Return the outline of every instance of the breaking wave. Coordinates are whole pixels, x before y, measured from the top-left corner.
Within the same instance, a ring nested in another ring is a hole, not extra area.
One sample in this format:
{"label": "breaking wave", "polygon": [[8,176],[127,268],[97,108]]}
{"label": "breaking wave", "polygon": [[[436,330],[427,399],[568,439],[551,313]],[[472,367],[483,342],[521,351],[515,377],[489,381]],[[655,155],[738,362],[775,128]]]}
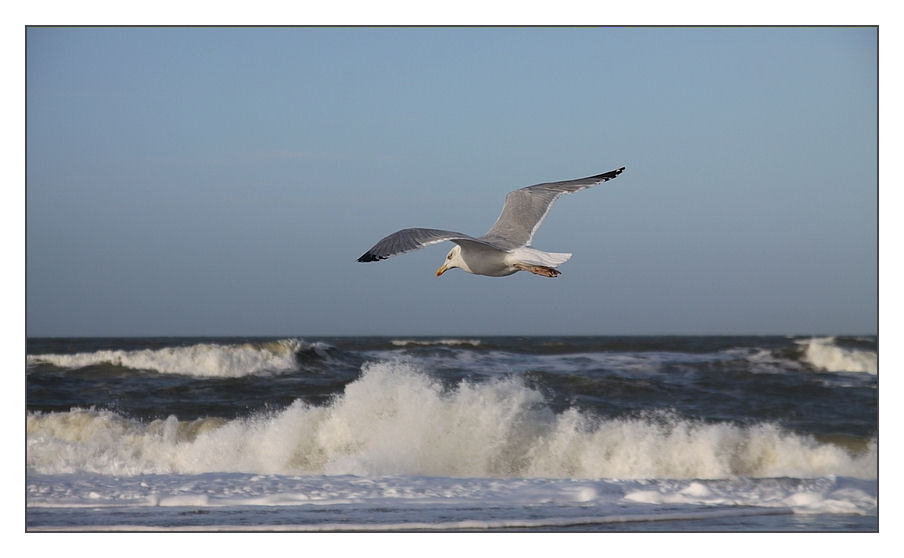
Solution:
{"label": "breaking wave", "polygon": [[823,338],[813,338],[796,342],[805,346],[803,357],[804,361],[817,369],[830,372],[862,372],[874,375],[878,373],[878,358],[877,353],[873,351],[844,348],[837,345],[834,337],[827,337]]}
{"label": "breaking wave", "polygon": [[27,355],[27,365],[47,364],[66,369],[75,369],[98,365],[110,365],[165,374],[179,374],[203,377],[237,377],[254,374],[292,371],[298,369],[297,356],[302,353],[313,352],[316,356],[324,358],[331,347],[323,343],[308,343],[299,339],[285,339],[267,342],[232,344],[201,343],[192,345],[138,350],[101,350],[93,352],[69,354],[45,354]]}
{"label": "breaking wave", "polygon": [[553,412],[542,394],[512,377],[481,383],[462,382],[449,389],[407,363],[383,362],[365,365],[362,375],[326,406],[316,406],[297,401],[284,410],[238,419],[204,418],[186,421],[172,417],[143,423],[106,410],[76,409],[60,413],[30,413],[27,419],[27,467],[37,473],[87,472],[114,475],[225,472],[284,474],[420,475],[455,477],[511,477],[659,479],[712,479],[742,477],[786,477],[811,478],[832,475],[872,479],[878,474],[876,440],[868,441],[860,452],[787,431],[770,422],[744,426],[728,423],[703,423],[660,412],[638,418],[600,419],[572,408],[560,413]]}

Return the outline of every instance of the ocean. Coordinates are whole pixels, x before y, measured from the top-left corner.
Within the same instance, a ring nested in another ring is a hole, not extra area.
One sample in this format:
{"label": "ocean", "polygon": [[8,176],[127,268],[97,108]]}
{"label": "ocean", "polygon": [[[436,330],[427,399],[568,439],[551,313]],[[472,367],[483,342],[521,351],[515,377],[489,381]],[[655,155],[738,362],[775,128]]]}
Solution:
{"label": "ocean", "polygon": [[878,340],[874,337],[294,337],[261,338],[30,338],[26,344],[26,531],[669,531],[813,531],[874,532],[878,530]]}

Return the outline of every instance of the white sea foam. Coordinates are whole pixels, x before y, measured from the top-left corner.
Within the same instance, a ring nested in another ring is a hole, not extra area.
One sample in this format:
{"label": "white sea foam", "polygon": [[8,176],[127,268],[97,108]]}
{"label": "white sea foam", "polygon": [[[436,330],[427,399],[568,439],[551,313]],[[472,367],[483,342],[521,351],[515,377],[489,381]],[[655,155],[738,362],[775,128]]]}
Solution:
{"label": "white sea foam", "polygon": [[853,479],[839,480],[833,477],[825,477],[792,483],[784,479],[770,479],[766,480],[738,479],[731,482],[681,481],[664,481],[634,490],[628,489],[624,497],[625,501],[661,505],[686,505],[711,507],[715,506],[750,505],[791,509],[798,513],[817,513],[858,514],[875,513],[877,502],[876,494],[866,485]]}
{"label": "white sea foam", "polygon": [[876,375],[878,371],[878,357],[874,351],[850,349],[839,347],[835,344],[835,338],[831,337],[813,338],[802,341],[797,341],[798,344],[806,345],[804,360],[818,369],[831,372],[862,372]]}
{"label": "white sea foam", "polygon": [[138,350],[103,350],[89,353],[28,355],[27,364],[32,365],[43,363],[65,368],[80,368],[93,365],[108,364],[134,369],[151,371],[167,374],[180,374],[203,377],[237,377],[265,372],[283,372],[297,369],[295,354],[302,350],[311,349],[324,356],[328,346],[321,343],[307,343],[299,339],[284,339],[276,341],[260,343],[222,344],[203,343],[188,346]]}
{"label": "white sea foam", "polygon": [[[638,481],[605,479],[508,479],[393,476],[374,478],[351,476],[297,476],[230,474],[156,475],[133,477],[120,477],[59,475],[32,477],[26,485],[29,509],[126,507],[157,508],[160,518],[172,517],[181,507],[238,509],[259,506],[268,507],[267,517],[282,513],[281,518],[305,530],[479,529],[514,527],[544,527],[669,520],[702,520],[750,515],[832,513],[875,515],[877,503],[876,481],[830,477],[803,480],[787,479],[679,480]],[[382,518],[374,510],[396,510]],[[179,524],[169,519],[164,525]],[[389,518],[399,523],[383,523]],[[216,524],[221,530],[229,525]]]}
{"label": "white sea foam", "polygon": [[468,339],[447,338],[443,339],[395,339],[391,340],[391,344],[395,346],[406,346],[410,345],[421,346],[430,346],[434,345],[447,346],[457,346],[468,345],[476,347],[481,345],[481,341],[477,339]]}
{"label": "white sea foam", "polygon": [[616,420],[599,420],[573,409],[557,414],[550,409],[541,393],[514,379],[460,384],[449,391],[408,363],[382,362],[365,366],[362,375],[328,406],[312,406],[299,401],[279,412],[236,420],[208,419],[181,422],[174,417],[147,423],[127,419],[107,410],[77,410],[27,416],[27,467],[35,473],[89,472],[110,475],[228,472],[272,474],[426,475],[448,477],[518,477],[660,479],[716,479],[740,476],[809,478],[831,475],[871,479],[878,473],[875,442],[862,455],[851,455],[844,448],[785,431],[774,424],[735,425],[726,423],[706,424],[666,415]]}

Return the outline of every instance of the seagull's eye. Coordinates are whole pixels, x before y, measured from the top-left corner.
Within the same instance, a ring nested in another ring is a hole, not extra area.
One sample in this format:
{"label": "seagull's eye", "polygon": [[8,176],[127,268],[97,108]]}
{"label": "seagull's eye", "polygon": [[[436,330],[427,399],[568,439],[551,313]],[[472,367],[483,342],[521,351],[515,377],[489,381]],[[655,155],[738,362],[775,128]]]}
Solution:
{"label": "seagull's eye", "polygon": [[453,255],[451,254],[453,253],[451,253],[447,255],[447,260],[451,260]]}

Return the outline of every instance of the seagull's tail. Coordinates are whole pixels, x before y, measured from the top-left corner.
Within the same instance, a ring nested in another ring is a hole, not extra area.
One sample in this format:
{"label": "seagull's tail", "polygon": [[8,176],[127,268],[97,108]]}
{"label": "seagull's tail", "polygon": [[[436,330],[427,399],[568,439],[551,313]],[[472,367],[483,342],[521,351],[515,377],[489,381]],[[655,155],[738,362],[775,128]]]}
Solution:
{"label": "seagull's tail", "polygon": [[513,254],[523,263],[551,267],[555,267],[560,265],[568,260],[572,257],[572,253],[550,253],[528,247],[523,247],[513,250]]}

